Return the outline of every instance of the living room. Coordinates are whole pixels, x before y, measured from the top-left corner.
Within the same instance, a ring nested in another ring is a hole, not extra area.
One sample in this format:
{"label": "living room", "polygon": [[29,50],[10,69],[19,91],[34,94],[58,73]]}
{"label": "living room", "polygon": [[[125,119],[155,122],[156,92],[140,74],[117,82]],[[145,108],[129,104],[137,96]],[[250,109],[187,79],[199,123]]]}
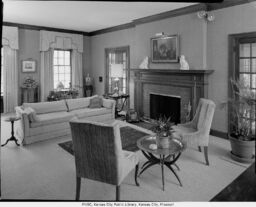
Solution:
{"label": "living room", "polygon": [[[115,92],[117,86],[118,96],[121,92],[130,95],[124,104],[126,111],[132,110],[138,116],[150,117],[150,98],[152,94],[164,94],[175,98],[180,97],[178,123],[193,120],[200,98],[212,100],[216,106],[210,128],[211,130],[208,151],[210,164],[206,166],[203,152],[188,147],[177,162],[180,169],[178,173],[183,186],[179,186],[177,180],[169,170],[165,169],[165,191],[162,190],[162,180],[159,166],[152,167],[138,177],[140,187],[135,186],[132,174],[128,175],[121,187],[121,200],[136,201],[209,201],[252,164],[235,161],[231,157],[231,150],[228,138],[231,117],[228,107],[224,106],[230,97],[230,78],[238,77],[236,61],[232,55],[233,45],[241,39],[247,38],[254,41],[244,43],[250,45],[249,72],[250,91],[256,92],[256,83],[255,39],[256,33],[256,2],[246,0],[234,1],[228,0],[221,3],[207,3],[105,2],[65,2],[3,1],[3,28],[2,44],[4,49],[3,53],[2,78],[1,83],[5,83],[1,95],[3,110],[1,114],[1,144],[5,143],[11,134],[11,123],[4,120],[18,112],[14,108],[28,102],[29,107],[36,107],[33,102],[45,102],[55,98],[58,88],[71,89],[77,93],[77,100],[82,97],[94,95],[104,96],[103,105],[108,112],[102,115],[97,121],[116,116],[115,104],[109,106],[111,98],[105,95]],[[29,131],[32,135],[21,140],[17,131],[20,120],[14,122],[14,131],[20,146],[11,141],[1,148],[1,199],[38,200],[74,200],[76,191],[76,172],[74,156],[61,148],[58,144],[71,140],[71,136],[63,136],[69,124],[58,125],[58,133],[53,133],[55,125],[43,129],[45,134]],[[80,196],[80,200],[115,200],[115,190],[113,186],[88,179],[82,179]],[[153,55],[153,43],[167,37],[171,39],[176,47],[174,56],[163,60]],[[65,71],[72,67],[69,77],[55,79],[51,74],[48,66],[54,63],[55,59],[60,59],[61,55],[65,56]],[[76,107],[72,99],[67,99],[66,94],[71,91],[60,90],[64,105],[56,105],[54,110],[69,107]],[[119,68],[121,64],[125,72],[117,80],[110,72],[110,68]],[[26,81],[34,85],[32,98],[23,91]],[[182,69],[179,59],[182,54],[185,58],[186,67]],[[12,68],[12,73],[5,72],[6,64]],[[251,131],[255,131],[255,117],[251,124]],[[140,152],[141,167],[146,158]],[[84,16],[84,9],[89,12],[89,16]],[[73,11],[67,16],[67,8]],[[83,112],[79,111],[74,115],[79,116]],[[152,133],[145,128],[144,133]],[[57,56],[50,57],[51,52]],[[58,83],[62,79],[62,86]]]}

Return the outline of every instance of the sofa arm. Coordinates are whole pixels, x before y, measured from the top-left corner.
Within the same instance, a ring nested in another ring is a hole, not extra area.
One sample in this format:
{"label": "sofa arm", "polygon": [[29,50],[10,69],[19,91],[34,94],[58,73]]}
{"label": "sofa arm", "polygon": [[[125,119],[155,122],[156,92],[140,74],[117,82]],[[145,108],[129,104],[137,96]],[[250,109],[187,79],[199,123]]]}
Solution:
{"label": "sofa arm", "polygon": [[29,121],[28,114],[21,108],[23,107],[18,106],[16,108],[15,106],[16,116],[21,118],[19,122],[18,123],[16,132],[19,138],[23,141],[24,138],[29,135]]}
{"label": "sofa arm", "polygon": [[111,107],[112,115],[113,120],[115,117],[115,113],[116,101],[115,100],[102,98],[102,103],[103,107],[108,108],[110,109]]}

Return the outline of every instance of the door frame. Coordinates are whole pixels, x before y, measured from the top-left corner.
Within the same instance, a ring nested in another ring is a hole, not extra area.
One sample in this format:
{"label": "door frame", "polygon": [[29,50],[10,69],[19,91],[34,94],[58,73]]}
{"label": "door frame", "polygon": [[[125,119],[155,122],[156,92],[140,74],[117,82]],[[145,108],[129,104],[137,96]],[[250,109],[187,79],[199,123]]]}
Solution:
{"label": "door frame", "polygon": [[[236,79],[238,77],[239,67],[239,44],[243,38],[244,39],[256,38],[256,32],[247,32],[249,33],[244,33],[232,34],[228,35],[228,99],[233,97],[231,85],[230,81],[231,77],[232,79]],[[231,129],[231,124],[230,126],[231,120],[231,108],[229,104],[228,105],[228,134],[230,133]]]}
{"label": "door frame", "polygon": [[[127,93],[128,95],[130,91],[129,86],[130,88],[130,47],[128,44],[127,46],[113,47],[109,48],[105,48],[105,81],[105,86],[104,91],[106,95],[108,92],[109,71],[108,68],[109,63],[108,58],[108,54],[109,52],[124,51],[126,52],[127,56],[126,55],[127,61]],[[128,102],[129,104],[129,99]]]}

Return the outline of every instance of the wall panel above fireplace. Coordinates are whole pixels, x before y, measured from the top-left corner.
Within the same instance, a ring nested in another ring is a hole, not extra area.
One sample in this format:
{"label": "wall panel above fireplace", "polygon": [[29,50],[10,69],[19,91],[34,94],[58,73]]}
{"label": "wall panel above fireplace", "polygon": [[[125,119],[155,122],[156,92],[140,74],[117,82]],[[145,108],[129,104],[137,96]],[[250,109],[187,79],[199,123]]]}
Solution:
{"label": "wall panel above fireplace", "polygon": [[135,98],[135,108],[139,113],[140,115],[148,117],[150,116],[149,107],[150,102],[149,97],[149,93],[156,93],[177,96],[181,96],[181,105],[180,110],[181,118],[181,122],[185,122],[186,112],[186,108],[189,103],[191,104],[192,108],[190,116],[192,118],[196,109],[199,98],[208,98],[208,76],[215,71],[211,70],[170,70],[148,69],[131,69],[135,75],[134,84],[135,82],[135,92],[134,90]]}

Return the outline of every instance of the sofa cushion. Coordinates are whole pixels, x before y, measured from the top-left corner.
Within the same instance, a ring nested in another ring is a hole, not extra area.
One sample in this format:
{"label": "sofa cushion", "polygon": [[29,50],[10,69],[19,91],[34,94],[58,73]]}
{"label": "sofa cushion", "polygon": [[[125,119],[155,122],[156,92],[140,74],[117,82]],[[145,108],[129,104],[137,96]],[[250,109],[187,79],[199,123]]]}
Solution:
{"label": "sofa cushion", "polygon": [[94,108],[101,108],[102,106],[102,98],[100,97],[93,97],[95,98],[91,98],[90,101],[89,108],[93,109]]}
{"label": "sofa cushion", "polygon": [[103,108],[104,107],[110,109],[112,108],[114,103],[115,103],[114,100],[108,99],[103,98],[102,101]]}
{"label": "sofa cushion", "polygon": [[59,100],[61,101],[44,102],[32,103],[23,103],[23,107],[25,108],[30,107],[34,109],[37,115],[40,114],[50,113],[54,112],[67,111],[67,108],[64,100]]}
{"label": "sofa cushion", "polygon": [[110,109],[105,108],[101,107],[103,108],[94,108],[96,109],[90,108],[86,108],[74,110],[69,112],[71,114],[74,116],[74,115],[78,117],[79,118],[81,118],[88,117],[101,115],[110,113],[109,114],[113,113],[112,112],[112,110]]}
{"label": "sofa cushion", "polygon": [[38,121],[38,118],[34,109],[30,107],[26,107],[28,108],[25,108],[24,112],[25,110],[25,112],[28,116],[28,118],[30,122],[34,122]]}
{"label": "sofa cushion", "polygon": [[69,99],[66,100],[67,106],[69,111],[70,111],[83,108],[87,108],[89,106],[91,97],[85,97],[85,98]]}
{"label": "sofa cushion", "polygon": [[33,122],[30,124],[31,128],[40,127],[45,125],[49,125],[57,123],[67,122],[74,117],[73,116],[73,115],[67,112],[56,112],[52,113],[49,113],[37,115],[38,122]]}

